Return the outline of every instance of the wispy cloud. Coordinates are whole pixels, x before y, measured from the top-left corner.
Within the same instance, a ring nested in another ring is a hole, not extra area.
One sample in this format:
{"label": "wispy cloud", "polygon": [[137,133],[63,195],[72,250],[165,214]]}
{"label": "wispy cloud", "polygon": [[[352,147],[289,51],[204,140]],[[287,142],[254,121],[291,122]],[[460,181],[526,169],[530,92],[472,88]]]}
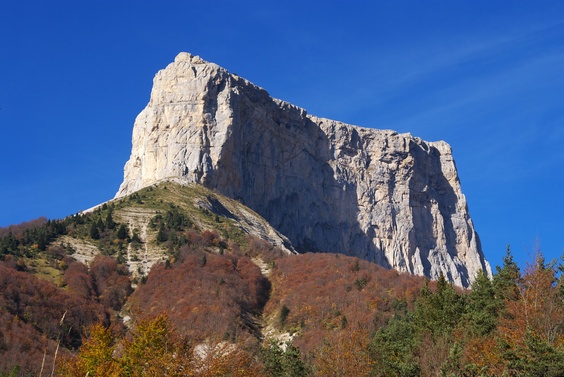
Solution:
{"label": "wispy cloud", "polygon": [[555,23],[549,26],[516,27],[512,32],[502,33],[488,31],[453,37],[447,41],[431,39],[418,41],[416,37],[410,46],[403,45],[384,51],[368,49],[345,56],[331,56],[339,70],[322,73],[325,82],[317,82],[311,77],[300,90],[294,90],[295,100],[316,115],[332,117],[365,126],[403,130],[428,132],[425,128],[444,129],[470,118],[477,118],[511,105],[511,99],[516,97],[515,92],[519,92],[522,98],[535,95],[535,91],[562,79],[558,77],[547,79],[551,75],[560,76],[560,68],[564,60],[564,47],[560,42],[564,37],[564,23]]}

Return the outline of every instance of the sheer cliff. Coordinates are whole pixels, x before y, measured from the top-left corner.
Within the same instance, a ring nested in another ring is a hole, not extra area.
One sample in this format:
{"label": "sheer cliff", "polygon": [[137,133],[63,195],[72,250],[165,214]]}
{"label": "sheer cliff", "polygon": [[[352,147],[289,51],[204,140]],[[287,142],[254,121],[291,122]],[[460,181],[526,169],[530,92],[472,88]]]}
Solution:
{"label": "sheer cliff", "polygon": [[290,240],[297,251],[333,252],[360,257],[400,271],[436,278],[442,273],[458,285],[468,286],[480,269],[491,275],[491,269],[484,256],[463,195],[450,146],[444,142],[427,142],[413,136],[392,131],[358,127],[309,115],[304,109],[271,97],[266,91],[214,64],[187,53],[180,53],[172,64],[156,74],[149,104],[138,116],[134,124],[131,156],[124,169],[124,180],[116,196],[126,195],[159,181],[169,179],[189,183],[198,183],[241,201],[261,215]]}

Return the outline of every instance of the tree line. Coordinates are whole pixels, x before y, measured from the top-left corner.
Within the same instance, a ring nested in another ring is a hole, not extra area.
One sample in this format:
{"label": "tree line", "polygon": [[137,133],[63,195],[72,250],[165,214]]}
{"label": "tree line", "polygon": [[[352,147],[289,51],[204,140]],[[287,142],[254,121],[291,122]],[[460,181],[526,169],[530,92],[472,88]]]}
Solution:
{"label": "tree line", "polygon": [[[122,254],[128,243],[141,241],[113,218],[114,205],[106,205],[89,214],[71,216],[62,220],[39,220],[0,231],[0,339],[0,373],[15,375],[38,374],[44,360],[55,361],[60,376],[139,376],[144,375],[249,376],[564,376],[564,260],[546,261],[540,252],[522,271],[514,261],[510,249],[491,280],[480,272],[469,291],[454,286],[442,276],[436,282],[386,269],[369,262],[337,254],[309,254],[287,256],[264,241],[250,238],[240,243],[222,237],[216,230],[199,230],[179,206],[165,203],[149,224],[158,244],[169,251],[167,261],[155,265],[134,291]],[[103,253],[86,266],[72,259],[73,250],[52,241],[62,234],[91,240]],[[62,276],[58,285],[31,275],[32,269],[24,263],[45,254]],[[267,277],[256,264],[257,259],[269,268]],[[122,316],[126,314],[132,318],[125,328]],[[144,198],[131,196],[136,203]]]}
{"label": "tree line", "polygon": [[[105,328],[93,328],[80,351],[60,365],[63,370],[79,370],[66,375],[108,375],[135,376],[139,375],[242,376],[562,376],[564,372],[564,289],[561,276],[563,263],[546,262],[541,254],[521,272],[508,251],[502,266],[497,268],[492,281],[483,272],[478,275],[470,290],[458,289],[441,276],[436,282],[379,270],[374,274],[370,263],[343,256],[313,254],[274,259],[270,293],[263,311],[265,317],[279,317],[274,322],[279,331],[291,333],[295,339],[289,343],[261,342],[240,332],[235,336],[225,336],[224,329],[214,339],[187,329],[194,323],[196,328],[206,325],[190,313],[198,305],[200,293],[188,300],[181,312],[169,304],[158,307],[133,327],[132,338],[96,338]],[[187,285],[201,284],[207,279],[206,293],[211,301],[204,304],[221,311],[218,287],[222,287],[220,270],[227,268],[237,274],[237,267],[244,259],[226,259],[215,255],[206,262],[191,253],[184,263],[149,274],[148,285],[154,278],[153,297],[159,297],[157,286],[165,281],[167,272],[179,267],[178,273],[184,277],[199,271]],[[131,356],[138,336],[145,338],[166,337],[151,345],[160,349],[134,352],[149,352],[156,361],[142,362],[144,356]],[[96,373],[101,362],[109,362],[116,374]],[[292,285],[285,279],[295,279],[291,269],[310,271]],[[228,293],[233,297],[253,297],[247,284],[244,291]],[[92,357],[92,343],[103,349],[96,352],[105,358]],[[415,281],[422,284],[415,294],[407,287]],[[307,280],[326,285],[311,290]],[[291,294],[298,291],[300,283],[304,294],[297,299]],[[247,304],[260,310],[262,304],[255,301]],[[209,279],[200,271],[211,266]],[[383,289],[377,293],[362,292],[379,287]],[[363,277],[367,283],[359,285],[354,283]],[[234,316],[226,323],[238,323]],[[335,286],[345,284],[341,293]]]}

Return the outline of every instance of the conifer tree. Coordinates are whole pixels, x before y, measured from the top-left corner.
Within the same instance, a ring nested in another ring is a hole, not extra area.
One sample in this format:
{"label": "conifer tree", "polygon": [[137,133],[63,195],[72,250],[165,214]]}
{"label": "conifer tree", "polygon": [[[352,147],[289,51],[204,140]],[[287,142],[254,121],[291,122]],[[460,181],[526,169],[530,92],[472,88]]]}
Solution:
{"label": "conifer tree", "polygon": [[493,282],[493,286],[497,299],[502,305],[504,301],[515,301],[519,299],[519,290],[518,286],[521,274],[519,268],[513,259],[509,244],[507,247],[506,254],[503,259],[503,264],[501,268],[498,265],[496,268],[497,272],[494,277]]}
{"label": "conifer tree", "polygon": [[96,240],[100,238],[100,232],[96,222],[93,222],[91,225],[90,229],[89,234],[92,239]]}
{"label": "conifer tree", "polygon": [[396,313],[393,318],[383,327],[376,332],[370,347],[371,355],[378,367],[378,371],[377,376],[398,376],[411,377],[420,376],[420,369],[414,354],[414,350],[418,343],[418,338],[417,329],[413,320],[413,313]]}
{"label": "conifer tree", "polygon": [[121,240],[126,240],[124,239],[128,238],[128,232],[126,227],[125,224],[121,224],[117,232],[116,237]]}
{"label": "conifer tree", "polygon": [[496,328],[499,309],[499,305],[496,301],[496,297],[492,281],[488,277],[483,270],[480,270],[475,280],[472,285],[472,289],[468,297],[467,312],[465,316],[469,325],[467,328],[473,335],[485,336],[491,334]]}
{"label": "conifer tree", "polygon": [[112,212],[112,210],[110,209],[106,218],[105,227],[108,229],[112,230],[114,229],[116,224],[115,223],[113,219]]}
{"label": "conifer tree", "polygon": [[156,238],[159,243],[166,242],[168,238],[164,228],[164,226],[161,222],[161,226],[159,228]]}
{"label": "conifer tree", "polygon": [[457,325],[463,313],[464,305],[461,297],[455,290],[452,284],[448,282],[443,274],[441,273],[437,282],[437,288],[436,292],[431,292],[427,284],[422,290],[416,302],[414,317],[419,332],[428,332],[432,335],[448,335]]}
{"label": "conifer tree", "polygon": [[273,341],[268,347],[264,348],[261,354],[261,358],[268,376],[275,377],[283,377],[306,376],[309,374],[306,366],[301,358],[300,350],[290,343],[286,343],[285,350]]}

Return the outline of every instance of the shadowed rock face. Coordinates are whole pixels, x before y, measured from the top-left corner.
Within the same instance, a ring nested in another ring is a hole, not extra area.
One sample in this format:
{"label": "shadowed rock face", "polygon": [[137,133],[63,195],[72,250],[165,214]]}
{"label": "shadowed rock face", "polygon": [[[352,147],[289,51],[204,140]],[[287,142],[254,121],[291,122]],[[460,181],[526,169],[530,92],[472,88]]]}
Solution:
{"label": "shadowed rock face", "polygon": [[444,142],[426,142],[409,134],[399,134],[393,131],[362,128],[308,115],[304,109],[270,97],[266,91],[212,63],[182,52],[169,66],[156,75],[150,101],[134,122],[132,155],[125,166],[124,181],[115,197],[126,195],[158,181],[172,178],[199,183],[241,201],[267,219],[275,228],[288,237],[298,251],[336,252],[360,257],[388,267],[436,279],[442,273],[458,285],[468,286],[481,268],[491,275],[491,269],[485,258],[468,212],[449,145]]}

